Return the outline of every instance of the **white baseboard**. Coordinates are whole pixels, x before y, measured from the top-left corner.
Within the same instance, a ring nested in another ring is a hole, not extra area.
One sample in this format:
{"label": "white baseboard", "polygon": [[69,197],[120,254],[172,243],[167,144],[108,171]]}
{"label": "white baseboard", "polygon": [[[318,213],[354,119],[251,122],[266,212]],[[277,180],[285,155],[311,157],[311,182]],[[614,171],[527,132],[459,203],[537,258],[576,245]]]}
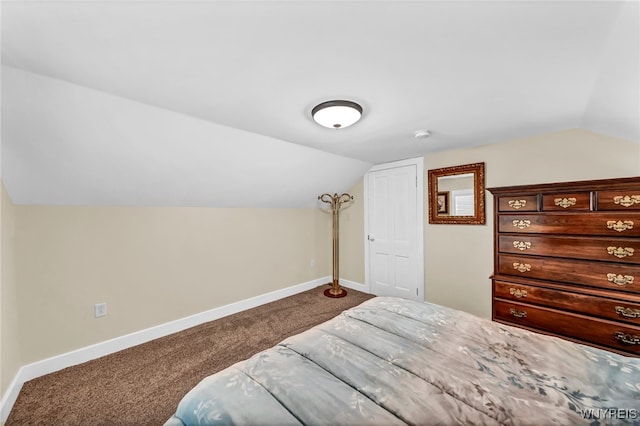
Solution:
{"label": "white baseboard", "polygon": [[[153,327],[119,337],[39,361],[21,367],[0,401],[0,420],[2,424],[6,421],[24,383],[35,378],[72,366],[80,364],[134,346],[208,322],[290,296],[316,287],[331,281],[331,277],[327,276],[279,290],[257,296]],[[345,287],[351,286],[345,282]],[[354,283],[357,287],[359,283]]]}
{"label": "white baseboard", "polygon": [[369,293],[369,287],[364,284],[340,278],[339,281],[340,285],[344,287],[354,289],[363,292]]}

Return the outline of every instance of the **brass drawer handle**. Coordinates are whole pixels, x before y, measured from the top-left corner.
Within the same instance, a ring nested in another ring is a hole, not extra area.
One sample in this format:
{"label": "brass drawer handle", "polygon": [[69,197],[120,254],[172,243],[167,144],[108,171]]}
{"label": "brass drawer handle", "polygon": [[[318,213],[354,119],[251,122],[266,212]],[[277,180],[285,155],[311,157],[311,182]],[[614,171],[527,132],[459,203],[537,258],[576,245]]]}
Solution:
{"label": "brass drawer handle", "polygon": [[554,203],[555,205],[566,209],[567,208],[575,205],[577,201],[577,199],[572,197],[568,198],[558,198],[554,199]]}
{"label": "brass drawer handle", "polygon": [[640,336],[628,334],[628,333],[619,332],[615,332],[614,334],[614,338],[619,341],[625,344],[630,345],[639,345],[640,343]]}
{"label": "brass drawer handle", "polygon": [[521,229],[525,229],[530,227],[531,223],[531,221],[529,220],[513,220],[512,222],[514,227]]}
{"label": "brass drawer handle", "polygon": [[620,205],[624,207],[630,207],[636,204],[640,204],[640,195],[626,195],[622,196],[614,196],[613,199],[614,204]]}
{"label": "brass drawer handle", "polygon": [[526,318],[527,316],[527,311],[517,310],[514,308],[510,308],[509,313],[515,317],[520,318]]}
{"label": "brass drawer handle", "polygon": [[611,246],[607,248],[607,253],[619,258],[623,258],[629,256],[629,257],[633,256],[634,252],[634,248],[624,247],[619,247]]}
{"label": "brass drawer handle", "polygon": [[526,206],[527,202],[526,200],[509,200],[508,203],[509,207],[510,207],[517,210]]}
{"label": "brass drawer handle", "polygon": [[530,264],[514,262],[513,264],[513,268],[521,273],[528,272],[531,270],[531,266]]}
{"label": "brass drawer handle", "polygon": [[634,280],[634,276],[628,275],[624,275],[612,273],[608,273],[607,276],[608,281],[621,286],[624,285],[629,284],[633,284]]}
{"label": "brass drawer handle", "polygon": [[615,313],[626,318],[640,318],[640,309],[634,309],[627,307],[626,308],[621,306],[615,306]]}
{"label": "brass drawer handle", "polygon": [[617,221],[607,221],[607,228],[610,229],[614,230],[618,232],[624,232],[622,231],[633,229],[634,222],[630,220],[625,220],[623,221],[619,220]]}
{"label": "brass drawer handle", "polygon": [[[510,288],[510,294],[516,297],[517,298],[525,298],[527,295],[527,291],[525,290]],[[525,315],[526,317],[526,312]]]}
{"label": "brass drawer handle", "polygon": [[529,242],[514,241],[513,244],[514,248],[515,248],[521,251],[524,251],[531,248],[531,243]]}

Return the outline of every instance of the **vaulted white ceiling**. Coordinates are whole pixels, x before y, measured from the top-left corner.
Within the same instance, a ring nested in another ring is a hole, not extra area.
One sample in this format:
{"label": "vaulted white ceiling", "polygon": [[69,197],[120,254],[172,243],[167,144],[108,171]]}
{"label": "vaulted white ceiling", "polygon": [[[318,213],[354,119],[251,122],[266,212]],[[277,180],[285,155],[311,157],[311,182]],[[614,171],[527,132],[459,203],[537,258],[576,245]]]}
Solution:
{"label": "vaulted white ceiling", "polygon": [[[640,10],[638,2],[576,1],[448,1],[140,1],[19,1],[2,3],[2,176],[10,194],[16,203],[300,207],[314,205],[318,193],[347,190],[372,164],[423,155],[435,151],[491,143],[570,128],[582,128],[640,142]],[[363,119],[355,125],[341,130],[324,129],[310,120],[310,110],[320,101],[349,98],[364,106]],[[431,138],[414,139],[413,132],[429,128]]]}

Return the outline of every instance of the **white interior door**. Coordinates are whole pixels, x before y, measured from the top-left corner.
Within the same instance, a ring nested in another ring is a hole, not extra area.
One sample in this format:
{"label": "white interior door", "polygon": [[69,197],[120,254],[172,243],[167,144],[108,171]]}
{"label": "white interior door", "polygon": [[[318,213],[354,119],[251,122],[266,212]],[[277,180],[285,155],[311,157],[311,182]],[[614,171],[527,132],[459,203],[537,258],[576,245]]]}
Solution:
{"label": "white interior door", "polygon": [[417,300],[424,300],[423,290],[422,227],[422,174],[421,159],[417,159],[377,166],[367,174],[367,207],[366,236],[368,268],[367,280],[371,293],[382,296],[394,296]]}

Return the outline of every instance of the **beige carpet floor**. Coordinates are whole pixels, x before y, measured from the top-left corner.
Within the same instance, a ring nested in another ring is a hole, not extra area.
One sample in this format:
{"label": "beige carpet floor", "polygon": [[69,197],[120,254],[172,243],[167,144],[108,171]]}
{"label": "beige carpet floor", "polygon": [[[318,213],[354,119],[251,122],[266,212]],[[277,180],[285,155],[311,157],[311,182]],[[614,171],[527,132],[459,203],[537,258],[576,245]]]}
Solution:
{"label": "beige carpet floor", "polygon": [[322,293],[328,286],[321,286],[311,290],[207,323],[76,366],[71,367],[30,381],[25,383],[7,421],[6,426],[26,425],[161,425],[171,416],[182,397],[203,378],[278,343],[287,337],[301,332],[335,316],[344,310],[359,304],[374,296],[349,289],[347,297],[336,299],[324,297]]}

